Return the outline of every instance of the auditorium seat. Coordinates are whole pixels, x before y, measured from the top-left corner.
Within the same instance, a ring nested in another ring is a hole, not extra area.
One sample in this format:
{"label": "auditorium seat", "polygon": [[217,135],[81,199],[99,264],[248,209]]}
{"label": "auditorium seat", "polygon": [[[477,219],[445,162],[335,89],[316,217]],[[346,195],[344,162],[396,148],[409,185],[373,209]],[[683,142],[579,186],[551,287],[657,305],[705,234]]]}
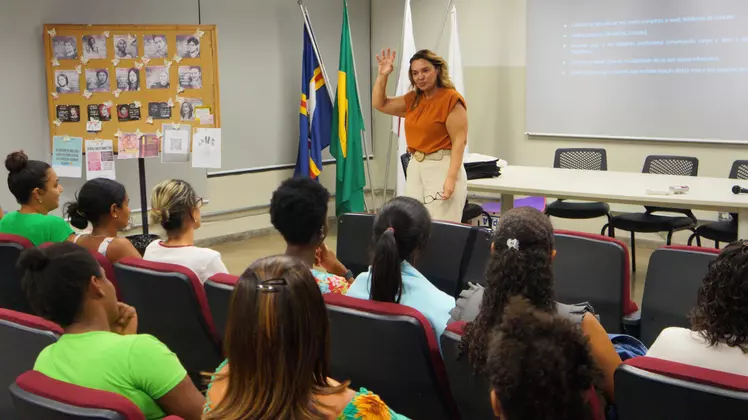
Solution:
{"label": "auditorium seat", "polygon": [[231,296],[237,283],[239,278],[233,275],[220,273],[209,278],[204,285],[205,293],[216,330],[219,338],[224,339],[227,322]]}
{"label": "auditorium seat", "polygon": [[[18,377],[16,381],[10,387],[10,392],[19,417],[25,420],[65,420],[78,419],[101,420],[145,420],[145,416],[135,404],[123,396],[109,392],[82,387],[53,379],[35,371],[27,371]],[[181,418],[175,416],[169,416],[164,420],[176,420]]]}
{"label": "auditorium seat", "polygon": [[330,320],[330,375],[338,381],[350,380],[352,389],[364,387],[379,395],[393,410],[410,418],[436,420],[459,419],[449,388],[448,380],[436,337],[428,320],[419,312],[407,306],[363,300],[336,294],[325,294],[324,298],[327,306]]}
{"label": "auditorium seat", "polygon": [[442,291],[453,297],[457,297],[462,289],[462,277],[464,273],[464,262],[469,258],[469,254],[472,250],[472,244],[469,245],[469,240],[475,241],[477,231],[471,226],[456,223],[433,221],[431,228],[431,236],[426,248],[415,262],[415,267],[433,284]]}
{"label": "auditorium seat", "polygon": [[198,388],[204,387],[204,378],[201,372],[213,372],[223,359],[219,337],[216,334],[212,318],[203,287],[198,278],[190,269],[177,265],[147,261],[137,258],[127,257],[114,265],[123,301],[136,308],[138,315],[138,332],[155,336],[166,345],[176,354]]}
{"label": "auditorium seat", "polygon": [[0,280],[0,308],[10,309],[16,311],[32,314],[34,313],[29,304],[25,294],[21,286],[21,280],[23,276],[23,272],[17,268],[17,262],[22,250],[35,247],[29,240],[21,236],[6,234],[0,234],[0,272],[4,273]]}
{"label": "auditorium seat", "polygon": [[649,357],[637,357],[624,362],[615,372],[615,395],[619,420],[652,420],[667,419],[690,420],[717,419],[736,419],[748,412],[748,377]]}
{"label": "auditorium seat", "polygon": [[32,369],[39,353],[47,346],[54,343],[64,331],[56,324],[33,315],[27,314],[6,309],[0,309],[0,343],[2,350],[0,350],[0,419],[12,419],[18,417],[14,413],[12,402],[9,395],[6,391],[16,378],[25,371]]}
{"label": "auditorium seat", "polygon": [[495,419],[490,402],[489,391],[490,387],[487,379],[482,375],[476,374],[469,362],[467,356],[461,354],[460,345],[466,323],[461,321],[449,324],[440,338],[441,350],[453,397],[460,415],[462,419],[491,420]]}
{"label": "auditorium seat", "polygon": [[353,272],[354,276],[367,271],[370,264],[370,246],[375,215],[364,213],[349,213],[341,215],[338,219],[337,244],[337,256],[339,261],[347,268]]}
{"label": "auditorium seat", "polygon": [[622,321],[625,316],[636,313],[638,307],[630,296],[630,270],[627,247],[622,242],[606,236],[576,232],[557,230],[555,234],[555,246],[557,253],[553,262],[556,300],[566,304],[589,302],[600,317],[601,323],[608,333],[622,333]]}
{"label": "auditorium seat", "polygon": [[679,246],[668,246],[655,250],[650,259],[643,292],[640,334],[641,340],[646,346],[650,346],[665,327],[677,327],[690,328],[689,313],[696,305],[698,291],[709,268],[709,264],[717,258],[719,251],[715,249]]}
{"label": "auditorium seat", "polygon": [[465,263],[464,273],[460,282],[460,290],[468,288],[468,282],[485,285],[485,278],[486,270],[491,254],[491,246],[493,238],[493,231],[488,227],[472,227],[472,236],[468,241],[466,249],[466,255],[462,258]]}

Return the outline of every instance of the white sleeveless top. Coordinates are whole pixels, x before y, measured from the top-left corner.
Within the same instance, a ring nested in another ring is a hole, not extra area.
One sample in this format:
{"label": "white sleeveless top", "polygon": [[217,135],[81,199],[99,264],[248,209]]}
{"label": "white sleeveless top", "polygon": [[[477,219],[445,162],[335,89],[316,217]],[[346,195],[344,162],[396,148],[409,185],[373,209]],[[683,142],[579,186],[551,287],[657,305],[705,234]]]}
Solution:
{"label": "white sleeveless top", "polygon": [[748,356],[739,347],[731,347],[723,343],[719,343],[714,346],[709,346],[705,339],[698,333],[684,328],[670,327],[664,329],[649,349],[647,356],[724,372],[748,376]]}
{"label": "white sleeveless top", "polygon": [[[106,256],[106,254],[108,247],[115,238],[113,237],[106,237],[101,243],[98,248],[98,252],[104,256]],[[80,237],[88,235],[89,234],[77,234],[74,239],[73,243],[77,243],[77,241]]]}

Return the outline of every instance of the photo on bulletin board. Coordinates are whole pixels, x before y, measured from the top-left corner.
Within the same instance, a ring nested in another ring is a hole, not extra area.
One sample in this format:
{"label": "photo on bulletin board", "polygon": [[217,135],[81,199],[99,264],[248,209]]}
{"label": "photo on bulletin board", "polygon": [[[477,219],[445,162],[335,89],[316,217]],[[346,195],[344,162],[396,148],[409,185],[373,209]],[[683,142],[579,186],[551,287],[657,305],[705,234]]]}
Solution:
{"label": "photo on bulletin board", "polygon": [[87,59],[107,59],[107,38],[103,35],[85,35],[82,37],[83,45],[83,56]]}
{"label": "photo on bulletin board", "polygon": [[144,35],[144,56],[150,58],[168,58],[168,46],[167,37],[164,35]]}
{"label": "photo on bulletin board", "polygon": [[117,88],[123,91],[140,91],[140,70],[134,67],[132,68],[117,68],[116,71]]}
{"label": "photo on bulletin board", "polygon": [[185,58],[200,58],[200,39],[193,35],[177,35],[177,53],[180,57]]}
{"label": "photo on bulletin board", "polygon": [[80,75],[74,70],[55,70],[56,92],[61,94],[76,93],[80,93]]}
{"label": "photo on bulletin board", "polygon": [[148,104],[148,116],[154,119],[171,119],[172,115],[172,107],[168,103],[164,102],[152,102]]}
{"label": "photo on bulletin board", "polygon": [[202,70],[200,66],[181,66],[178,68],[179,80],[180,86],[186,89],[202,89]]}
{"label": "photo on bulletin board", "polygon": [[170,78],[169,69],[164,66],[151,66],[146,68],[146,82],[149,89],[166,89],[170,88]]}
{"label": "photo on bulletin board", "polygon": [[[51,147],[54,136],[111,139],[113,154],[119,153],[120,134],[135,134],[140,136],[137,156],[153,157],[155,139],[147,134],[156,134],[161,148],[165,143],[157,128],[168,127],[189,131],[192,124],[196,128],[220,128],[220,92],[216,25],[153,25],[143,24],[121,25],[46,24],[42,31],[46,61],[47,111]],[[179,134],[169,133],[169,156],[161,158],[166,162],[188,161],[191,154],[191,133],[186,132]],[[61,59],[56,57],[77,57],[77,59]],[[130,147],[129,152],[134,155],[135,149]]]}
{"label": "photo on bulletin board", "polygon": [[111,121],[111,108],[106,104],[89,104],[87,108],[88,110],[88,120]]}
{"label": "photo on bulletin board", "polygon": [[80,122],[80,106],[76,105],[57,105],[57,119],[64,123],[71,122]]}
{"label": "photo on bulletin board", "polygon": [[202,100],[195,98],[185,98],[184,102],[180,105],[180,117],[181,121],[194,121],[196,117],[195,108],[202,105]]}
{"label": "photo on bulletin board", "polygon": [[110,90],[109,70],[105,68],[94,68],[92,69],[86,69],[86,82],[87,90],[94,92],[109,92]]}
{"label": "photo on bulletin board", "polygon": [[61,60],[74,60],[78,59],[77,42],[75,37],[71,36],[56,36],[53,38],[54,58]]}
{"label": "photo on bulletin board", "polygon": [[128,34],[126,35],[114,35],[115,57],[122,59],[133,59],[138,58],[138,42],[137,37]]}

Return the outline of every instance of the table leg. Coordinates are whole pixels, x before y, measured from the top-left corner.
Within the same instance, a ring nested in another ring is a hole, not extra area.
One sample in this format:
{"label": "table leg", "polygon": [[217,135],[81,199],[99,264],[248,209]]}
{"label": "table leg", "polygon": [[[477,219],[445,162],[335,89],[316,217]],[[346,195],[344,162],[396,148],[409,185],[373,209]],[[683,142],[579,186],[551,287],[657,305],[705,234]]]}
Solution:
{"label": "table leg", "polygon": [[738,211],[738,239],[745,240],[743,239],[748,239],[748,208],[740,208]]}
{"label": "table leg", "polygon": [[[501,214],[503,215],[506,211],[511,210],[514,206],[514,195],[501,193]],[[748,222],[748,217],[747,220]]]}

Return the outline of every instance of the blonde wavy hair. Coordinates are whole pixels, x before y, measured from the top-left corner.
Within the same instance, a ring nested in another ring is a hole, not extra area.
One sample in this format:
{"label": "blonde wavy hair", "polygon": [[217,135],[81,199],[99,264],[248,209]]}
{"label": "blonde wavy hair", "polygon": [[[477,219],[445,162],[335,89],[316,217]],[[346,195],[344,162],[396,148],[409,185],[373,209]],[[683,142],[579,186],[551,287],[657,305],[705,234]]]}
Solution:
{"label": "blonde wavy hair", "polygon": [[200,205],[201,199],[197,195],[193,187],[187,181],[171,179],[163,181],[154,187],[151,197],[151,205],[150,218],[152,223],[159,223],[167,232],[181,229],[185,220],[189,217],[192,217],[192,211]]}
{"label": "blonde wavy hair", "polygon": [[432,64],[437,72],[437,87],[452,89],[456,89],[449,75],[449,71],[447,63],[442,57],[427,49],[423,49],[414,54],[409,61],[411,69],[408,73],[409,80],[411,84],[411,90],[416,91],[416,97],[412,104],[411,108],[415,108],[418,104],[424,93],[417,87],[413,78],[412,69],[412,63],[417,60],[425,60]]}

